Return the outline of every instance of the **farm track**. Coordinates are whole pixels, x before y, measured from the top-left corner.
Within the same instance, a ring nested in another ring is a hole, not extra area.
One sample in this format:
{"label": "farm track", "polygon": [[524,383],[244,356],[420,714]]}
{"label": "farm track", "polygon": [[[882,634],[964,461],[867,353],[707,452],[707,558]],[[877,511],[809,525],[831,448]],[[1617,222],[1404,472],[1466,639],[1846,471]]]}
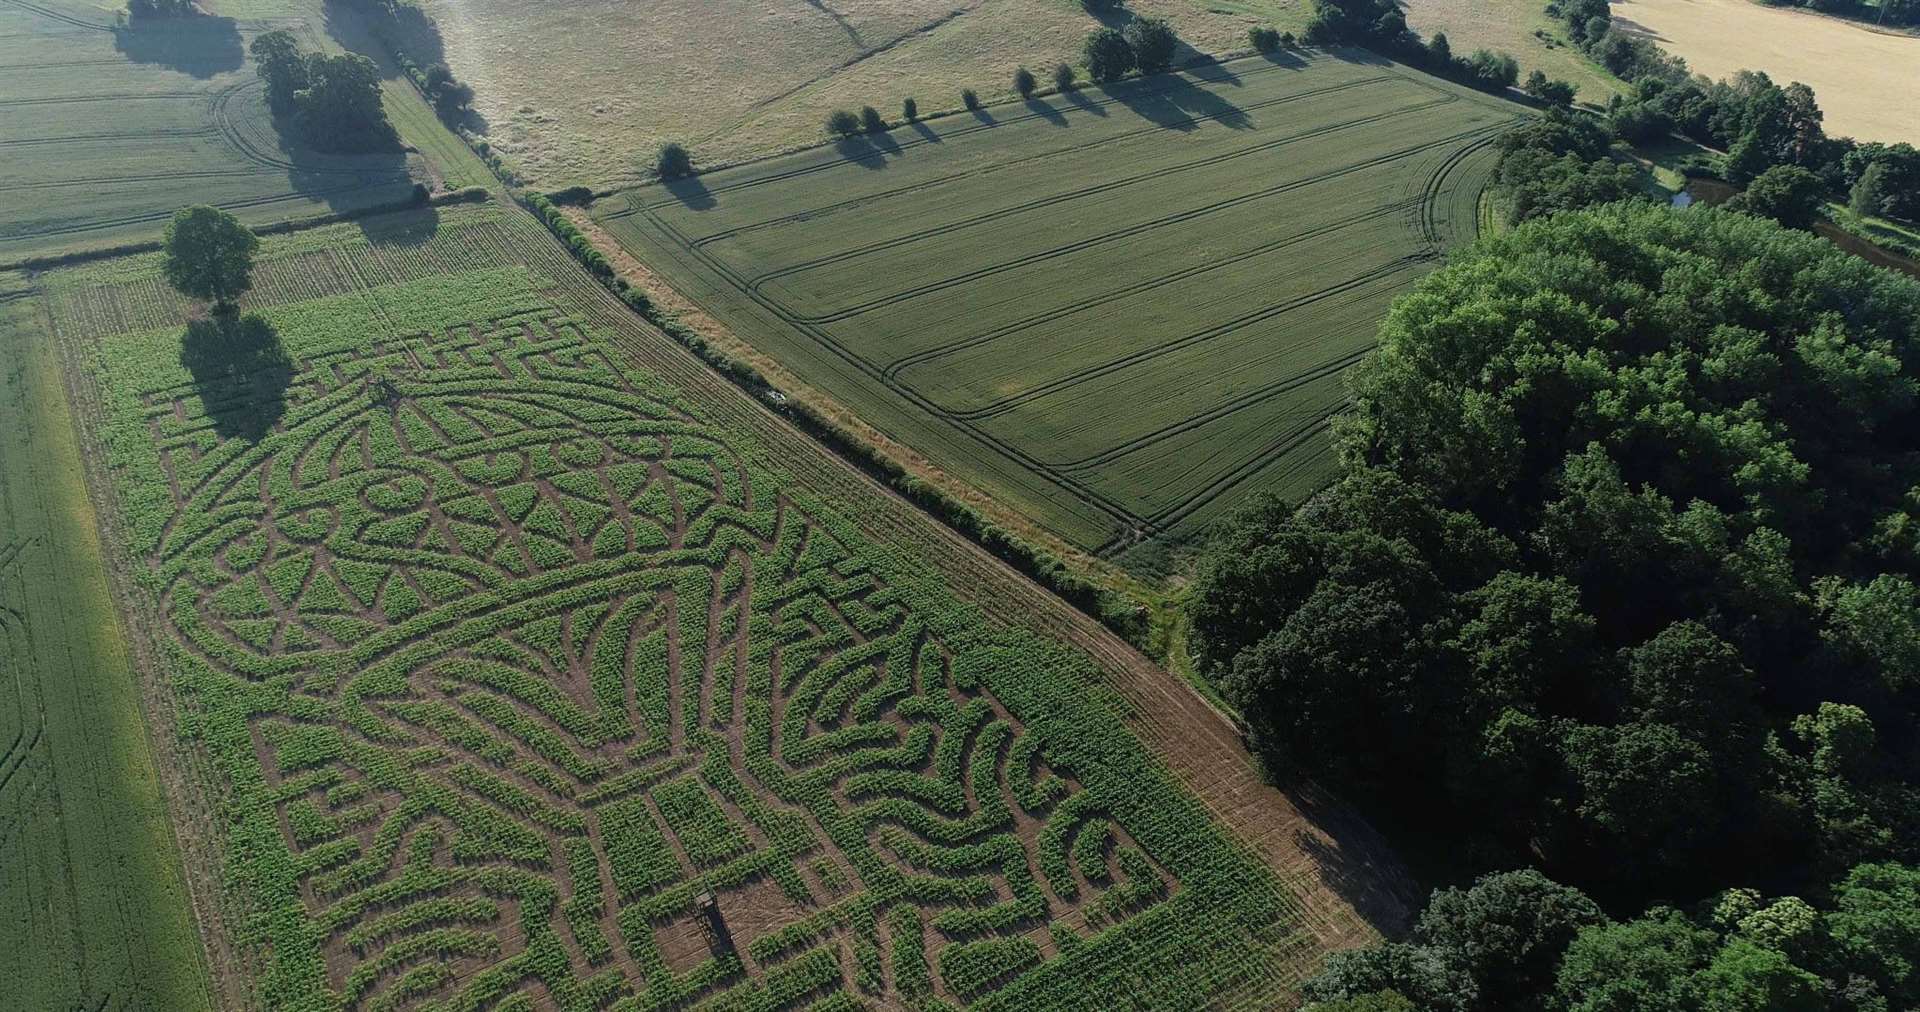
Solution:
{"label": "farm track", "polygon": [[113,32],[114,26],[110,24],[102,24],[88,21],[22,0],[0,0],[0,4],[13,7],[22,11],[79,28],[98,31]]}

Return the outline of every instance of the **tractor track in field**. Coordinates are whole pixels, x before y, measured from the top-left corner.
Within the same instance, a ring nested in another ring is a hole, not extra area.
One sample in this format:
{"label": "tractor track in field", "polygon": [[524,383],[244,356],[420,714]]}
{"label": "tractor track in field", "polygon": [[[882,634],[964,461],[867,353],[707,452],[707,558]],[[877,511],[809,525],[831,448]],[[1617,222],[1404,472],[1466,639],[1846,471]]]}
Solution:
{"label": "tractor track in field", "polygon": [[[1028,201],[820,257],[755,276],[748,283],[757,292],[773,280],[877,253],[900,249],[928,239],[948,237],[971,228],[1083,198],[1102,195],[1143,183],[1257,154],[1300,141],[1309,140],[1458,100],[1447,99],[1396,109],[1290,135],[1206,157]],[[823,315],[794,318],[817,324],[836,322],[894,302],[975,279],[979,274],[971,273],[920,286]],[[1384,155],[1378,158],[1233,199],[1240,202],[1331,179],[1459,139],[1450,137]],[[1224,201],[1083,240],[1091,245],[1233,205]],[[1034,256],[1041,258],[1072,250],[1063,247]],[[1029,261],[1023,260],[1009,263],[1019,266]]]}
{"label": "tractor track in field", "polygon": [[0,148],[23,147],[104,141],[136,141],[211,136],[218,132],[214,127],[151,130],[147,131],[130,131],[0,140]]}
{"label": "tractor track in field", "polygon": [[0,4],[4,4],[25,12],[84,29],[111,32],[115,31],[115,26],[108,24],[101,24],[88,21],[22,0],[0,0]]}
{"label": "tractor track in field", "polygon": [[[813,207],[736,227],[694,239],[692,243],[702,246],[735,238],[743,234],[820,218],[848,209],[868,207],[875,202],[934,188],[953,182],[1090,151],[1113,144],[1155,134],[1165,130],[1221,120],[1226,114],[1193,115],[1167,124],[1154,124],[1089,142],[1062,147],[867,195]],[[1274,98],[1240,107],[1239,112],[1250,112],[1372,84],[1396,80],[1393,76],[1383,75]],[[629,208],[607,215],[603,220],[612,220],[637,213],[639,208]],[[671,201],[654,203],[654,207],[671,206]]]}
{"label": "tractor track in field", "polygon": [[[975,422],[996,417],[1024,404],[1074,387],[1093,379],[1132,368],[1186,348],[1223,337],[1241,329],[1391,277],[1432,258],[1431,254],[1421,252],[1396,258],[1324,288],[1268,305],[1223,322],[1105,362],[1097,363],[974,409],[962,410],[946,409],[950,417]],[[1076,464],[1056,465],[1064,470],[1076,469]]]}
{"label": "tractor track in field", "polygon": [[915,365],[940,359],[956,352],[986,344],[1025,330],[1093,308],[1216,271],[1247,258],[1260,256],[1304,242],[1336,234],[1352,226],[1409,209],[1417,198],[1410,198],[1375,208],[1360,215],[1275,240],[1247,250],[1235,259],[1211,261],[1075,301],[980,334],[952,341],[897,359],[884,367],[883,373],[889,382],[898,382],[901,373]]}
{"label": "tractor track in field", "polygon": [[[1423,144],[1409,145],[1381,156],[1092,236],[826,312],[802,315],[765,288],[783,277],[868,256],[886,256],[916,244],[1156,178],[1358,126],[1372,125],[1461,100],[1463,96],[1415,74],[1394,72],[1253,103],[1245,108],[1262,108],[1399,78],[1436,98],[1197,159],[1163,170],[1109,181],[820,256],[749,278],[707,248],[751,232],[774,230],[1000,171],[1007,163],[988,165],[900,186],[858,199],[839,199],[697,236],[685,234],[665,216],[681,199],[632,191],[603,222],[640,215],[652,230],[764,312],[910,406],[1020,471],[1028,472],[1111,522],[1118,533],[1097,547],[1106,556],[1125,543],[1163,533],[1325,431],[1332,414],[1315,418],[1305,429],[1283,433],[1188,496],[1147,513],[1097,491],[1087,480],[1105,465],[1338,373],[1364,357],[1364,351],[1343,355],[1166,426],[1065,463],[1053,463],[986,428],[992,419],[1027,403],[1311,304],[1408,274],[1389,289],[1403,287],[1465,227],[1443,223],[1441,202],[1451,179],[1517,118],[1507,115]],[[951,409],[907,382],[908,371],[970,348],[984,347],[1023,330],[1226,267],[1229,259],[1202,264],[1046,309],[1021,320],[877,364],[834,336],[827,325],[845,320],[1210,214],[1232,213],[1266,197],[1396,162],[1454,144],[1400,200],[1332,224],[1264,244],[1239,259],[1336,233],[1358,221],[1406,212],[1406,228],[1421,249],[1322,290],[1264,307],[1227,322],[972,408]],[[800,178],[863,160],[851,156],[773,170],[710,190],[715,195]],[[1157,123],[1121,135],[1019,157],[1016,164],[1030,164],[1169,128]],[[966,125],[942,140],[1032,118],[1021,116]],[[1189,117],[1184,123],[1218,120],[1229,113]],[[1283,69],[1263,65],[1242,76]]]}

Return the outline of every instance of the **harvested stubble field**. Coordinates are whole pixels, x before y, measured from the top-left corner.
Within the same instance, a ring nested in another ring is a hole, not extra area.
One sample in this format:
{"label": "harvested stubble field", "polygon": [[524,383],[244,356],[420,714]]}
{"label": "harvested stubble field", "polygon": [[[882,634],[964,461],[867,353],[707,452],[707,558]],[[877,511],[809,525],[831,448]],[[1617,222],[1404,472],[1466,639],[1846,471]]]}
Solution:
{"label": "harvested stubble field", "polygon": [[[1058,62],[1078,63],[1083,37],[1101,23],[1070,0],[654,0],[646,3],[598,0],[532,5],[494,0],[423,0],[444,38],[445,58],[459,78],[473,82],[487,138],[532,184],[548,191],[577,184],[605,187],[650,178],[653,153],[663,139],[683,142],[707,165],[729,164],[813,144],[829,110],[872,105],[892,119],[907,96],[916,98],[923,113],[960,108],[960,89],[971,88],[990,99],[1012,92],[1013,73],[1022,64],[1044,74]],[[1302,0],[1224,0],[1204,6],[1177,0],[1133,0],[1106,17],[1117,24],[1132,16],[1168,18],[1187,45],[1202,52],[1245,50],[1248,27],[1266,22],[1297,31],[1307,17]],[[442,39],[422,39],[420,51],[435,53]]]}
{"label": "harvested stubble field", "polygon": [[[288,142],[276,128],[245,48],[256,35],[279,28],[294,31],[309,49],[338,49],[320,29],[321,13],[263,20],[242,20],[210,14],[116,25],[111,10],[62,0],[0,0],[0,157],[9,168],[0,184],[0,262],[158,238],[163,222],[179,205],[214,203],[256,224],[404,202],[416,180],[481,183],[471,152],[435,146],[449,164],[429,164],[417,154],[402,151],[350,156],[321,154]],[[406,139],[441,132],[421,99],[409,90],[388,89],[388,111]]]}
{"label": "harvested stubble field", "polygon": [[1142,540],[1185,538],[1256,488],[1303,495],[1328,473],[1326,426],[1343,403],[1342,372],[1369,349],[1388,302],[1433,266],[1444,248],[1476,233],[1478,200],[1494,161],[1491,140],[1517,117],[1513,107],[1359,52],[1258,59],[991,108],[679,182],[638,188],[596,203],[593,216],[633,254],[745,340],[942,468],[1009,502],[1078,546],[1114,554]]}
{"label": "harvested stubble field", "polygon": [[1763,70],[1782,85],[1795,80],[1813,86],[1825,117],[1823,126],[1828,134],[1889,143],[1920,143],[1920,52],[1920,34],[1878,30],[1868,25],[1797,9],[1774,8],[1744,0],[1621,0],[1612,11],[1621,28],[1650,38],[1672,54],[1685,58],[1693,71],[1719,79],[1743,70]]}
{"label": "harvested stubble field", "polygon": [[[1302,848],[1348,863],[1342,896],[1368,887],[1363,852],[1342,850],[1255,778],[1226,723],[1104,633],[830,458],[637,321],[518,210],[481,206],[377,218],[268,240],[246,315],[229,324],[191,323],[147,256],[63,270],[41,278],[39,299],[81,399],[84,434],[106,453],[96,494],[107,504],[142,633],[180,696],[182,727],[212,763],[234,898],[258,916],[236,919],[241,947],[263,951],[259,995],[271,1008],[656,1009],[711,999],[715,1008],[1159,1007],[1270,1000],[1316,953],[1367,931]],[[999,620],[953,596],[967,587]]]}

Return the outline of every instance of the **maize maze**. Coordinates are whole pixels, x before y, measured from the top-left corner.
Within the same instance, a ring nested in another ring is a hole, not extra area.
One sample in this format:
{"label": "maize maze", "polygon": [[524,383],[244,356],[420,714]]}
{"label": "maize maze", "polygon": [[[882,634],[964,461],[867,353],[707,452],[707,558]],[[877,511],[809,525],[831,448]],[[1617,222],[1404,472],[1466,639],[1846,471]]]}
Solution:
{"label": "maize maze", "polygon": [[279,373],[194,372],[185,366],[178,312],[139,263],[52,283],[51,310],[102,447],[144,619],[180,692],[184,726],[222,778],[228,879],[246,910],[244,940],[268,952],[260,996],[270,1008],[487,1009],[1190,1007],[1258,988],[1298,946],[1291,900],[1144,751],[1096,686],[1088,660],[1026,632],[988,624],[913,560],[913,546],[881,544],[845,519],[860,508],[785,481],[776,458],[631,359],[593,284],[520,214],[443,211],[431,242],[394,246],[344,228],[270,242],[253,307],[283,351]]}

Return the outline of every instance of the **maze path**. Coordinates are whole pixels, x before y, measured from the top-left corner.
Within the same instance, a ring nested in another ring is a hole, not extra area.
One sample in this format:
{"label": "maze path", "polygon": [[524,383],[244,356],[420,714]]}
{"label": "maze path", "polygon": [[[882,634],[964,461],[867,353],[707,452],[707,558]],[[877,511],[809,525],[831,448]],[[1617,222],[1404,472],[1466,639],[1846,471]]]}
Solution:
{"label": "maze path", "polygon": [[355,1007],[488,1006],[657,1008],[720,993],[749,1004],[847,991],[897,1005],[930,996],[972,1001],[1013,983],[1072,940],[1141,916],[1180,893],[1183,884],[1083,789],[1070,763],[980,684],[900,589],[878,576],[836,532],[774,487],[668,391],[622,372],[570,317],[538,309],[307,358],[288,391],[283,421],[258,443],[218,436],[208,418],[247,391],[156,387],[141,403],[174,503],[150,564],[177,647],[272,700],[246,717],[304,912],[320,936],[325,980]]}

